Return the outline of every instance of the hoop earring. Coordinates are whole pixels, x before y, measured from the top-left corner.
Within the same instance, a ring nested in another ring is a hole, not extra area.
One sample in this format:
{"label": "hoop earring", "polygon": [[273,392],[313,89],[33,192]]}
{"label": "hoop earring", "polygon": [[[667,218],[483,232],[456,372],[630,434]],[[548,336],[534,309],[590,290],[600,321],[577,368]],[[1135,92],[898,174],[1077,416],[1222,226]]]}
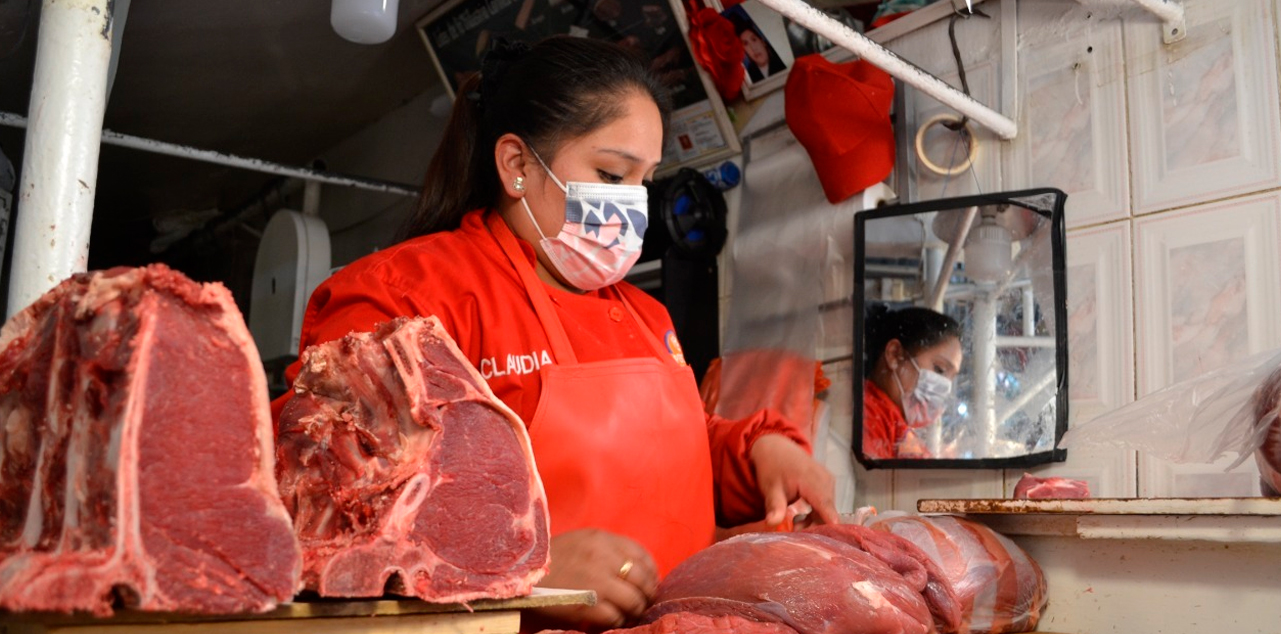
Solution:
{"label": "hoop earring", "polygon": [[518,192],[524,192],[525,190],[524,180],[523,176],[516,176],[513,182],[513,188]]}

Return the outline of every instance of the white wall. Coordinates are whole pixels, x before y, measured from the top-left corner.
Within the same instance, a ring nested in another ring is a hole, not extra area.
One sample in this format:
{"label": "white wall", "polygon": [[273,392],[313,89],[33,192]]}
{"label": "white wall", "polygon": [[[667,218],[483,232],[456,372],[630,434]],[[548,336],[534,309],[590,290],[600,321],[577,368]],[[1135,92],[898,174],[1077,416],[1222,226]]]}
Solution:
{"label": "white wall", "polygon": [[[417,187],[421,185],[427,166],[441,138],[447,117],[442,86],[435,85],[382,119],[318,156],[331,171],[401,183]],[[390,244],[398,228],[412,210],[416,198],[334,186],[322,186],[320,213],[330,230],[334,266],[343,265]]]}

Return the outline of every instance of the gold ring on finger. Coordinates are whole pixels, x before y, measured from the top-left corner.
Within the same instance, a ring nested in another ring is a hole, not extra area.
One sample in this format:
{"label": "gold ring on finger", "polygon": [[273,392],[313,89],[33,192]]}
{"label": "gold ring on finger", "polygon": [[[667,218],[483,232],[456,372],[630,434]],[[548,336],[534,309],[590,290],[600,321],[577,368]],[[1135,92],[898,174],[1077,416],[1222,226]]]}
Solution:
{"label": "gold ring on finger", "polygon": [[618,571],[618,575],[620,579],[626,579],[635,564],[632,560],[628,559],[621,566]]}

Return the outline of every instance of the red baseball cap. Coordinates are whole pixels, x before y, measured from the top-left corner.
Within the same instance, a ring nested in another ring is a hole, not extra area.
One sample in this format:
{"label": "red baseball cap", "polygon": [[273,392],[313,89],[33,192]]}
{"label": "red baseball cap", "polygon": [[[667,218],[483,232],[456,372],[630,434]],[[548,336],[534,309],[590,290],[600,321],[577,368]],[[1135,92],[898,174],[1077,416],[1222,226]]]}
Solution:
{"label": "red baseball cap", "polygon": [[887,73],[863,60],[835,64],[818,53],[798,58],[790,71],[785,90],[785,114],[788,125],[811,159],[828,200],[835,205],[885,178],[892,172],[895,161],[895,142],[893,126],[889,116],[894,94],[894,82]]}

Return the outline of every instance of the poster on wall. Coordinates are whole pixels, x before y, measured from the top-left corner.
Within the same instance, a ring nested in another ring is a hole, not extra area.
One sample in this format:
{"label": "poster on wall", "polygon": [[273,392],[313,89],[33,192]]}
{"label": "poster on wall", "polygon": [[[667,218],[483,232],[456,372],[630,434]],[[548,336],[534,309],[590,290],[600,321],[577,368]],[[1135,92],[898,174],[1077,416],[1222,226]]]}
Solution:
{"label": "poster on wall", "polygon": [[415,24],[451,99],[455,97],[461,83],[479,70],[481,59],[491,43],[498,37],[532,44],[548,36],[563,34],[601,39],[631,48],[650,61],[651,69],[672,94],[674,109],[659,172],[660,176],[684,166],[708,164],[738,153],[740,148],[724,107],[710,80],[693,59],[687,42],[685,13],[678,0],[450,0]]}

